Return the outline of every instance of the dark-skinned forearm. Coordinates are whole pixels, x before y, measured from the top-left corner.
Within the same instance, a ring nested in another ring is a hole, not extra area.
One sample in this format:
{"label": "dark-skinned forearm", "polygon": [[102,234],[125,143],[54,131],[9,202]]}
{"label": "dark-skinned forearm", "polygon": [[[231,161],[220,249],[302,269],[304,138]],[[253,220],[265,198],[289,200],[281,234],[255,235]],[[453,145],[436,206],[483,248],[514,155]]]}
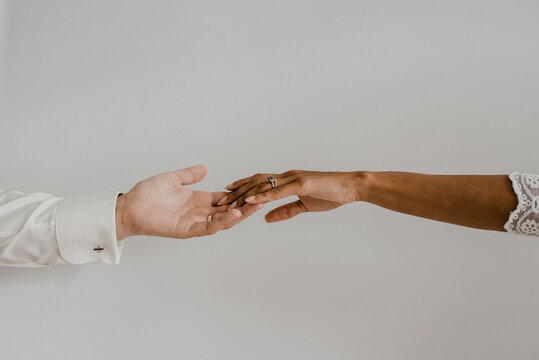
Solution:
{"label": "dark-skinned forearm", "polygon": [[432,175],[402,172],[359,172],[357,186],[360,200],[368,202],[395,211],[430,219],[475,228],[504,231],[503,225],[507,221],[510,212],[516,208],[518,200],[512,188],[511,182],[507,175]]}

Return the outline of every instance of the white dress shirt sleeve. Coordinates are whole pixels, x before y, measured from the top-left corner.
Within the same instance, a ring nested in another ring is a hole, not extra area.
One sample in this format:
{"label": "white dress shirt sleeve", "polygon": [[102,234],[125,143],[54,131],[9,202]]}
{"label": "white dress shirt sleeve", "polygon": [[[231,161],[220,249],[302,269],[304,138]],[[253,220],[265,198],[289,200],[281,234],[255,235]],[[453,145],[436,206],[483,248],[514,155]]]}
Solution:
{"label": "white dress shirt sleeve", "polygon": [[63,199],[44,193],[24,194],[20,192],[0,190],[0,265],[33,267],[61,263],[81,264],[95,262],[110,264],[119,264],[124,242],[116,240],[115,209],[118,193],[108,193],[71,197]]}

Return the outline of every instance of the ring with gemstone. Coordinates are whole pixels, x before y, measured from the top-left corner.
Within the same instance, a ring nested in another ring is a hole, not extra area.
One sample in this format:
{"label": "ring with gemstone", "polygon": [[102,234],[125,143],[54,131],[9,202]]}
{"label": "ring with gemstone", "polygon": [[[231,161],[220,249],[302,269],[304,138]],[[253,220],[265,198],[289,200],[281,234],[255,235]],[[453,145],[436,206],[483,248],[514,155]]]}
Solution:
{"label": "ring with gemstone", "polygon": [[210,222],[213,220],[213,214],[209,214],[207,217],[207,221]]}
{"label": "ring with gemstone", "polygon": [[278,185],[277,179],[273,176],[269,176],[268,179],[268,180],[270,183],[273,189],[277,187]]}

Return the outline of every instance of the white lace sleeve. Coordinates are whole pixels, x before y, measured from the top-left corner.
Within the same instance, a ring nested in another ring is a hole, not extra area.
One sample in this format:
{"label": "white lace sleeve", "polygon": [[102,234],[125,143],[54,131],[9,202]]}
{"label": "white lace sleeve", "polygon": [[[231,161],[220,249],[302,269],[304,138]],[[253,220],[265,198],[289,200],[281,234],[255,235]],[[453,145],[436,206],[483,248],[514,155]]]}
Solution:
{"label": "white lace sleeve", "polygon": [[539,175],[523,174],[515,172],[509,175],[514,190],[518,198],[518,204],[516,209],[510,213],[509,218],[504,227],[508,232],[529,235],[535,235],[539,236]]}

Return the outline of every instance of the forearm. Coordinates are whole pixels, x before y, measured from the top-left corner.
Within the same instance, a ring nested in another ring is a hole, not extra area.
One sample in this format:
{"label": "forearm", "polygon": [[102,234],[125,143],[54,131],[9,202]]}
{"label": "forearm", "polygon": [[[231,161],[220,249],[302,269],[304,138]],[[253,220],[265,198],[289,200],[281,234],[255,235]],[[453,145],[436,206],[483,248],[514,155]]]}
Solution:
{"label": "forearm", "polygon": [[360,200],[368,202],[395,211],[430,219],[469,227],[492,230],[504,231],[503,225],[507,220],[510,212],[516,208],[518,200],[512,188],[511,182],[507,175],[431,175],[402,172],[361,172],[358,177],[357,187]]}

